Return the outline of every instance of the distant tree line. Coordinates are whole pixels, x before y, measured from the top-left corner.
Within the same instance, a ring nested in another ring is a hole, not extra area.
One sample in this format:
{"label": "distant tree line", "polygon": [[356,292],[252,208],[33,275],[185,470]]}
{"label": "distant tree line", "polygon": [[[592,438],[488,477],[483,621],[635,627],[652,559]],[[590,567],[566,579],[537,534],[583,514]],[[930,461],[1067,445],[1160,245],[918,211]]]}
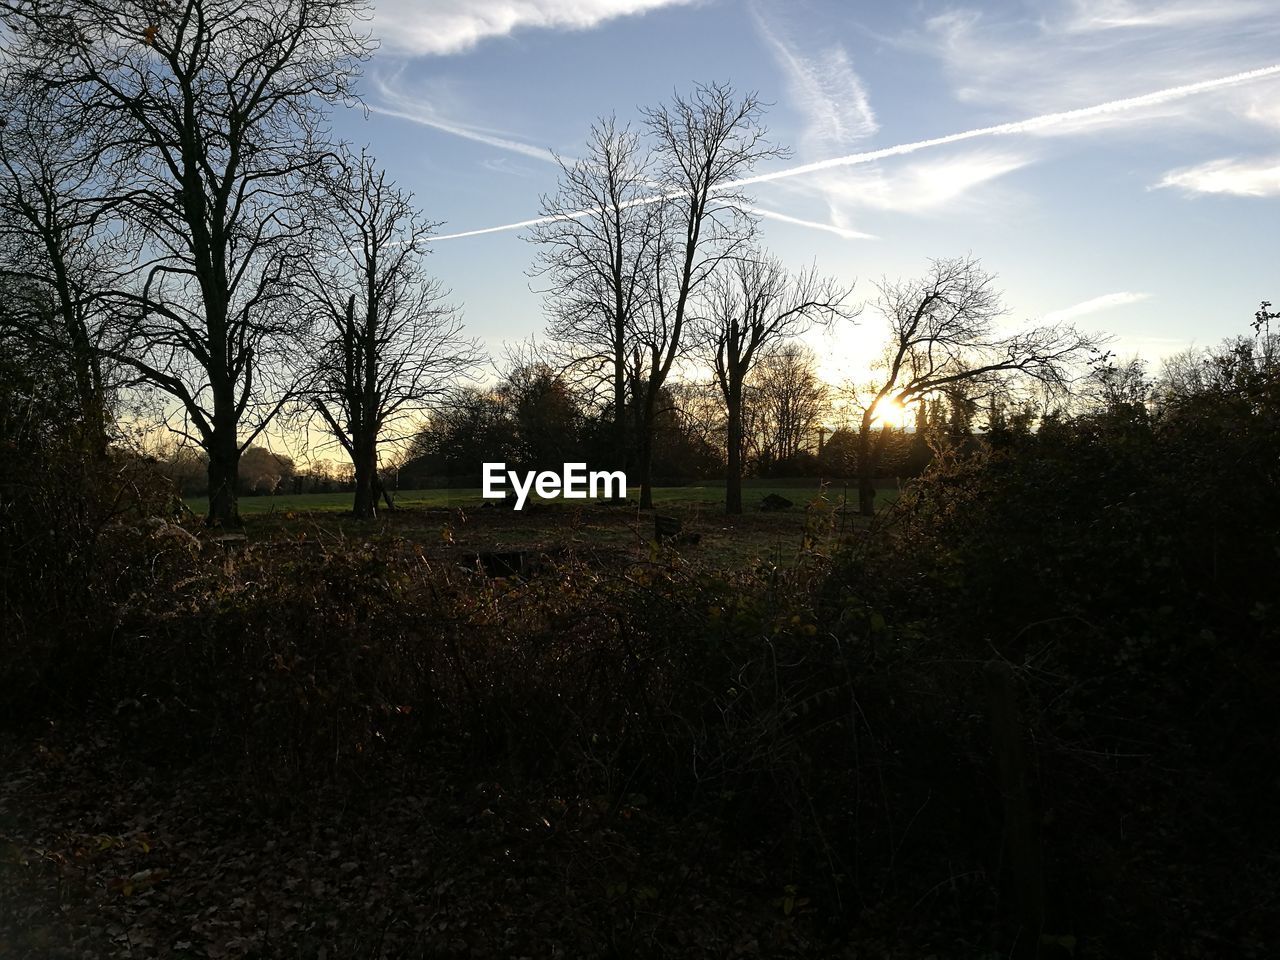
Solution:
{"label": "distant tree line", "polygon": [[[303,464],[296,463],[293,457],[255,445],[245,450],[241,457],[238,479],[238,495],[242,497],[283,495],[288,494],[354,492],[356,484],[355,470],[350,462],[338,462],[323,458],[310,460]],[[202,452],[189,446],[176,446],[149,458],[182,496],[208,496],[208,464]]]}

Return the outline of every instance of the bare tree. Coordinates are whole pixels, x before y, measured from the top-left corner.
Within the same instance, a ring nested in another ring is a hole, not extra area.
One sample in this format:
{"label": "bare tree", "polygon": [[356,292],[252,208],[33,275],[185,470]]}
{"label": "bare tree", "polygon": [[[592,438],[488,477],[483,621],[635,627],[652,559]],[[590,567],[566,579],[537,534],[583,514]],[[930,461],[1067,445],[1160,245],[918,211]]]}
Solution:
{"label": "bare tree", "polygon": [[1084,398],[1089,408],[1115,414],[1126,413],[1132,416],[1145,416],[1148,403],[1152,398],[1154,385],[1147,373],[1146,362],[1136,354],[1127,358],[1101,357],[1091,370],[1087,381]]}
{"label": "bare tree", "polygon": [[606,386],[611,408],[615,468],[625,469],[629,447],[627,366],[637,318],[648,295],[650,266],[655,243],[656,207],[650,202],[650,160],[639,134],[609,116],[598,121],[591,127],[585,157],[571,162],[558,158],[561,170],[557,194],[543,199],[542,212],[547,221],[535,227],[530,238],[539,246],[534,274],[549,282],[549,336],[566,369],[573,370],[589,395]]}
{"label": "bare tree", "polygon": [[829,404],[828,387],[818,375],[813,350],[791,341],[771,351],[756,365],[748,381],[745,407],[752,411],[755,429],[754,441],[761,465],[784,463],[810,447],[828,412]]}
{"label": "bare tree", "polygon": [[116,334],[103,293],[119,275],[122,263],[122,227],[106,203],[98,145],[81,124],[43,90],[10,74],[0,84],[0,243],[4,244],[0,270],[11,282],[7,315],[20,336],[40,341],[63,357],[72,376],[79,410],[78,425],[86,450],[97,457],[106,454],[109,395],[114,384],[102,352]]}
{"label": "bare tree", "polygon": [[905,405],[930,395],[964,388],[969,400],[976,400],[973,387],[999,388],[1012,377],[1024,377],[1052,387],[1068,387],[1074,366],[1095,356],[1100,341],[1065,324],[1037,325],[1012,333],[999,332],[996,322],[1006,313],[992,276],[972,257],[934,260],[923,278],[879,284],[878,309],[889,323],[889,339],[881,365],[883,374],[861,405],[857,461],[860,509],[865,516],[874,513],[875,490],[873,480],[891,433],[886,425],[873,437],[876,420],[886,404]]}
{"label": "bare tree", "polygon": [[66,107],[79,110],[82,124],[103,134],[102,155],[123,186],[115,208],[144,231],[146,240],[135,286],[116,292],[117,303],[130,310],[138,348],[109,355],[175,400],[184,422],[180,428],[209,454],[209,522],[237,523],[236,481],[239,458],[291,395],[284,377],[296,331],[295,313],[286,303],[290,288],[288,268],[309,240],[308,179],[328,152],[323,127],[325,104],[352,100],[358,66],[371,47],[354,29],[368,9],[363,0],[274,0],[249,4],[234,0],[9,0],[0,7],[11,71],[55,92]]}
{"label": "bare tree", "polygon": [[690,96],[675,95],[671,103],[645,111],[647,126],[654,143],[654,170],[661,199],[656,205],[657,229],[651,272],[651,293],[633,339],[629,369],[635,412],[641,508],[652,508],[652,462],[654,429],[662,387],[685,346],[684,328],[701,287],[722,262],[746,255],[757,228],[737,183],[761,160],[786,155],[769,141],[762,123],[763,105],[755,93],[739,97],[728,84],[698,85]]}
{"label": "bare tree", "polygon": [[463,337],[461,320],[438,281],[427,277],[422,265],[436,224],[423,221],[415,211],[411,195],[397,188],[366,153],[345,163],[331,190],[327,255],[317,254],[307,264],[309,304],[319,322],[313,355],[316,365],[309,398],[325,427],[351,458],[355,475],[354,515],[373,518],[379,491],[378,454],[380,441],[408,439],[410,431],[388,437],[388,433],[421,413],[479,361],[476,345]]}
{"label": "bare tree", "polygon": [[693,325],[695,341],[709,357],[726,409],[726,511],[731,514],[742,514],[744,385],[756,364],[769,351],[808,330],[814,324],[825,324],[836,318],[850,315],[844,304],[851,292],[828,278],[820,278],[815,267],[792,275],[778,259],[759,252],[748,252],[728,264],[707,283],[700,314]]}
{"label": "bare tree", "polygon": [[1254,316],[1251,336],[1238,336],[1226,339],[1212,348],[1193,347],[1165,359],[1159,376],[1153,386],[1153,397],[1161,406],[1178,405],[1206,394],[1223,395],[1238,394],[1256,380],[1274,380],[1280,367],[1280,333],[1272,330],[1272,322],[1280,318],[1280,313],[1273,311],[1271,302],[1263,301]]}
{"label": "bare tree", "polygon": [[726,432],[723,403],[719,387],[712,381],[682,380],[668,384],[664,391],[670,395],[675,415],[680,424],[681,430],[693,444],[712,453],[719,460]]}

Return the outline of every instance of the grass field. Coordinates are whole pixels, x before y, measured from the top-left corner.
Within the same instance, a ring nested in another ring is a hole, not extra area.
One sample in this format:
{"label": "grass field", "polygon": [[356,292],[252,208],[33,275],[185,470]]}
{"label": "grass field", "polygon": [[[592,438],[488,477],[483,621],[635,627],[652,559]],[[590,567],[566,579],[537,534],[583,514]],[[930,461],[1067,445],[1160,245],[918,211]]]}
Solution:
{"label": "grass field", "polygon": [[[273,513],[343,512],[351,509],[353,493],[349,492],[336,493],[259,496],[246,496],[239,499],[240,512],[244,518]],[[744,508],[749,511],[758,508],[760,501],[771,493],[786,497],[801,507],[819,493],[819,482],[812,478],[748,480],[744,482]],[[467,507],[478,506],[483,502],[479,488],[465,489],[432,489],[397,491],[393,496],[398,507],[406,509]],[[655,506],[696,505],[715,507],[724,505],[723,483],[710,482],[690,485],[659,487],[654,489]],[[827,484],[827,499],[838,506],[846,496],[844,481]],[[882,482],[879,486],[880,502],[888,502],[897,497],[897,485]],[[199,516],[207,511],[207,498],[193,497],[186,500],[187,506]],[[856,499],[856,489],[848,487],[850,502]],[[634,500],[638,489],[628,491]]]}
{"label": "grass field", "polygon": [[[261,542],[302,537],[323,542],[397,540],[420,544],[426,556],[439,560],[466,559],[491,550],[555,554],[565,551],[612,554],[633,559],[649,558],[655,536],[654,514],[639,510],[634,499],[623,504],[564,500],[531,502],[521,511],[500,508],[501,501],[484,502],[478,489],[398,491],[395,512],[381,511],[375,521],[359,521],[350,516],[351,492],[241,498],[240,509],[250,541]],[[717,566],[734,567],[763,560],[781,563],[795,559],[807,536],[817,534],[821,550],[865,527],[852,499],[848,510],[841,510],[846,493],[844,484],[826,487],[826,509],[813,517],[806,508],[821,490],[816,479],[749,480],[744,487],[744,515],[728,516],[723,513],[724,493],[719,483],[655,488],[656,512],[680,518],[687,539],[675,547],[679,552]],[[773,492],[793,501],[793,508],[773,513],[759,510],[761,500]],[[881,507],[897,498],[899,488],[881,484],[878,503]],[[194,498],[186,502],[198,516],[208,508],[206,500]]]}

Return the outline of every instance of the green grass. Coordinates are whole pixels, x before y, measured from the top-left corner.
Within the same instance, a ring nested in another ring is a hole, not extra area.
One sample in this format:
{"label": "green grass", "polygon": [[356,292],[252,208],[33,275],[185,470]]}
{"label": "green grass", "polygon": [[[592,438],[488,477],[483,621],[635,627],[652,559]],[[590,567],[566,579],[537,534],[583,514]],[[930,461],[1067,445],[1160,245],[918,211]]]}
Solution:
{"label": "green grass", "polygon": [[[242,496],[238,502],[241,515],[246,517],[275,513],[302,512],[340,512],[352,510],[353,492],[347,491],[335,493],[286,494],[270,496]],[[393,497],[399,508],[439,508],[471,505],[481,503],[479,488],[471,490],[435,489],[396,492]],[[196,515],[202,515],[208,510],[208,500],[204,497],[187,497],[185,503]]]}
{"label": "green grass", "polygon": [[[271,496],[246,496],[239,499],[241,516],[250,517],[275,513],[343,512],[351,509],[353,494],[349,492],[334,493],[290,494]],[[773,492],[802,506],[818,494],[819,482],[812,478],[778,479],[749,479],[744,482],[744,508],[749,511],[756,509],[762,499]],[[480,488],[466,489],[432,489],[395,492],[395,501],[398,507],[406,509],[472,507],[483,503]],[[654,488],[655,506],[696,506],[713,507],[724,504],[723,483],[709,482],[687,485]],[[846,492],[843,480],[827,484],[827,498],[835,503],[842,501]],[[186,498],[186,505],[197,515],[203,515],[208,509],[207,497]],[[882,504],[897,498],[897,486],[881,483],[878,500]],[[851,503],[856,497],[856,490],[851,486],[848,493]],[[638,487],[628,492],[633,500],[638,494]]]}

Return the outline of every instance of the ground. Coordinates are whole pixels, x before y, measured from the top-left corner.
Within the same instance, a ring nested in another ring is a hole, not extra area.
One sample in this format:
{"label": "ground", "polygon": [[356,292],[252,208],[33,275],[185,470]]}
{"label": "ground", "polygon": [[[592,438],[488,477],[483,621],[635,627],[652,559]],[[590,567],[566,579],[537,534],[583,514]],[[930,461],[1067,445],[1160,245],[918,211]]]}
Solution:
{"label": "ground", "polygon": [[0,742],[0,759],[8,773],[0,808],[0,956],[81,958],[382,957],[592,957],[813,955],[818,932],[787,877],[770,875],[753,853],[727,850],[717,829],[648,812],[641,796],[616,801],[523,789],[499,770],[478,771],[458,757],[433,757],[378,777],[378,788],[315,792],[274,810],[251,803],[246,786],[186,771],[181,781],[128,759],[127,743],[77,740],[51,730],[34,745]]}
{"label": "ground", "polygon": [[[560,552],[566,550],[620,551],[632,556],[648,556],[655,538],[654,512],[639,510],[633,500],[616,505],[594,500],[581,505],[564,501],[530,503],[520,512],[481,499],[479,489],[403,491],[396,496],[397,511],[382,511],[376,521],[358,521],[342,514],[350,509],[351,493],[241,498],[240,508],[249,538],[308,535],[324,538],[404,538],[420,544],[432,555],[466,558],[488,551]],[[655,488],[656,513],[679,518],[685,538],[681,548],[708,563],[733,567],[759,560],[779,563],[792,559],[803,546],[807,532],[822,545],[837,541],[864,525],[853,502],[845,499],[845,486],[800,480],[750,481],[744,493],[746,509],[740,517],[723,514],[723,487],[701,485]],[[773,512],[759,510],[760,501],[770,494],[782,495],[796,504],[788,510]],[[885,482],[880,489],[881,506],[896,499],[898,487]],[[208,504],[195,497],[186,502],[198,516]]]}
{"label": "ground", "polygon": [[[852,956],[829,908],[820,919],[803,874],[780,869],[768,850],[733,834],[725,821],[657,806],[625,789],[611,797],[583,795],[571,774],[535,778],[434,742],[402,753],[360,779],[275,797],[200,759],[153,754],[137,702],[120,702],[105,721],[82,725],[72,716],[0,737],[0,957],[326,957],[521,957]],[[372,543],[469,564],[492,553],[597,555],[606,563],[649,559],[656,553],[654,513],[629,505],[537,503],[520,512],[481,503],[475,491],[402,492],[399,509],[363,523],[343,514],[350,494],[243,499],[248,543]],[[749,484],[743,516],[724,516],[719,486],[659,489],[657,514],[679,518],[685,539],[674,549],[708,567],[726,569],[759,562],[787,563],[804,549],[829,546],[861,529],[865,521],[813,480]],[[796,502],[789,511],[761,512],[758,502],[773,491]],[[874,924],[867,924],[862,945],[885,957]]]}
{"label": "ground", "polygon": [[[837,505],[857,500],[856,482],[840,480],[822,482],[813,478],[784,478],[780,479],[751,479],[744,481],[744,507],[749,512],[759,507],[760,500],[772,493],[783,496],[802,506],[823,490],[828,500]],[[271,496],[245,496],[239,499],[240,513],[245,516],[295,511],[343,511],[351,508],[353,494],[349,492],[318,494],[286,494]],[[723,509],[724,485],[718,482],[700,482],[684,485],[654,488],[654,502],[659,508],[671,505],[701,506],[708,510]],[[409,490],[396,491],[394,497],[397,505],[405,507],[473,507],[482,504],[481,490],[477,488]],[[185,502],[196,514],[203,514],[207,509],[207,497],[190,497]],[[878,482],[881,496],[891,498],[896,495],[898,484],[891,479]],[[628,491],[633,502],[637,492],[634,488]]]}

